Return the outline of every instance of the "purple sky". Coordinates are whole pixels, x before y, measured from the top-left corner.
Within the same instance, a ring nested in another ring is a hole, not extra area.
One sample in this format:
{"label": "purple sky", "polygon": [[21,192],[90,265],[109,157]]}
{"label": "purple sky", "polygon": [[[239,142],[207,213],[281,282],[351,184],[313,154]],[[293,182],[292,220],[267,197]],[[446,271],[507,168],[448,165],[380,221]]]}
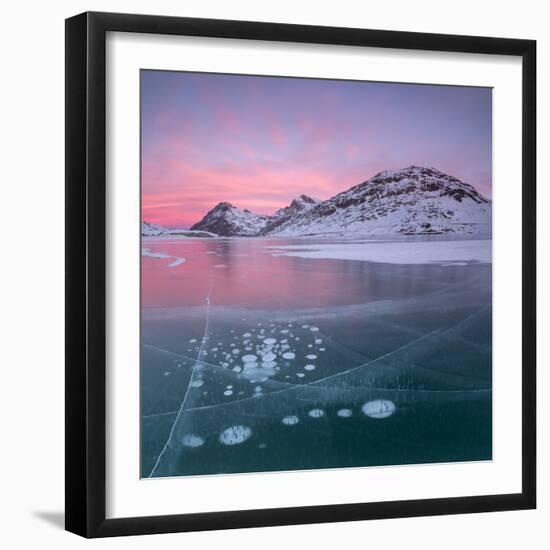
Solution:
{"label": "purple sky", "polygon": [[371,177],[379,171],[402,168],[412,164],[435,167],[473,185],[486,196],[491,197],[492,159],[492,90],[487,88],[478,88],[228,75],[157,71],[142,71],[142,207],[144,220],[172,226],[189,227],[222,200],[259,213],[272,213],[303,192],[324,200]]}

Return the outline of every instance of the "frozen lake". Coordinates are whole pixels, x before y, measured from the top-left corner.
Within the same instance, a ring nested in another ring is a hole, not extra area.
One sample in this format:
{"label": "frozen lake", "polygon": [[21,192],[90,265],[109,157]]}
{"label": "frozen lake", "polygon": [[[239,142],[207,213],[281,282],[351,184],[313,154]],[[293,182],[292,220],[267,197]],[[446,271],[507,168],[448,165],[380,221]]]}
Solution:
{"label": "frozen lake", "polygon": [[491,241],[485,240],[410,239],[357,241],[263,238],[142,240],[142,331],[141,404],[142,477],[148,477],[483,460],[492,458],[491,283]]}

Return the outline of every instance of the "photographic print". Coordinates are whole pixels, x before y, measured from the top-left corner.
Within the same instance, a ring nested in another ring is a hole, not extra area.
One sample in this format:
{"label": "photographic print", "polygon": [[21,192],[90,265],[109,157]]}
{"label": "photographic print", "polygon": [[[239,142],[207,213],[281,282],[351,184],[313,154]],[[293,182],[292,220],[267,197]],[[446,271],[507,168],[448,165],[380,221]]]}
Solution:
{"label": "photographic print", "polygon": [[147,478],[492,460],[492,88],[152,70],[140,71],[141,160],[141,477]]}

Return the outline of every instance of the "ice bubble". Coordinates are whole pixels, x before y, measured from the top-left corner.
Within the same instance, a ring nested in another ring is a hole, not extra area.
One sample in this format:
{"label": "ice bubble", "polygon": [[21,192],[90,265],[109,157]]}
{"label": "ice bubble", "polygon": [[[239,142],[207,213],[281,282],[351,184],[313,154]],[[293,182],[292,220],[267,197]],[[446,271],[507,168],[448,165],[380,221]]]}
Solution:
{"label": "ice bubble", "polygon": [[314,342],[316,342],[314,343],[318,345],[322,344],[322,339],[318,338],[316,338]]}
{"label": "ice bubble", "polygon": [[247,338],[251,337],[251,333],[247,332],[242,335],[244,337],[242,338]]}
{"label": "ice bubble", "polygon": [[202,446],[204,443],[204,439],[201,437],[197,435],[193,434],[187,434],[182,437],[182,445],[186,447],[195,448]]}
{"label": "ice bubble", "polygon": [[276,343],[278,341],[274,338],[266,338],[264,341],[264,343],[268,345],[272,345]]}
{"label": "ice bubble", "polygon": [[310,331],[313,332],[318,332],[319,330],[319,328],[315,326],[311,326],[313,327],[310,327]]}
{"label": "ice bubble", "polygon": [[204,383],[205,382],[201,379],[198,379],[191,382],[191,386],[195,388],[201,387]]}
{"label": "ice bubble", "polygon": [[189,343],[196,343],[197,341],[197,339],[193,339],[195,338],[191,339],[190,338]]}
{"label": "ice bubble", "polygon": [[395,404],[389,400],[380,399],[378,400],[373,400],[368,402],[363,405],[362,410],[364,414],[372,418],[378,418],[376,419],[386,418],[390,416],[395,412],[396,408]]}
{"label": "ice bubble", "polygon": [[232,350],[232,353],[236,355],[240,353],[240,350],[236,348]]}
{"label": "ice bubble", "polygon": [[304,370],[311,371],[315,369],[316,368],[315,365],[311,364],[308,364],[304,366]]}
{"label": "ice bubble", "polygon": [[310,360],[313,360],[317,359],[317,355],[313,354],[310,354],[306,355],[306,358]]}
{"label": "ice bubble", "polygon": [[242,368],[239,366],[234,366],[232,370],[237,373],[241,372]]}
{"label": "ice bubble", "polygon": [[231,396],[233,393],[233,391],[229,389],[224,391],[224,396]]}
{"label": "ice bubble", "polygon": [[305,374],[303,373],[296,373],[296,376],[300,378],[306,377],[305,376]]}
{"label": "ice bubble", "polygon": [[281,339],[280,342],[282,344],[286,344],[288,341],[286,338],[285,339]]}
{"label": "ice bubble", "polygon": [[276,355],[270,351],[262,356],[262,361],[266,362],[270,362],[275,360],[276,359]]}
{"label": "ice bubble", "polygon": [[226,429],[220,434],[219,439],[220,443],[227,445],[233,445],[240,444],[244,442],[249,439],[252,433],[251,429],[247,426],[241,425],[235,425]]}
{"label": "ice bubble", "polygon": [[256,386],[254,389],[255,393],[261,393],[263,391],[261,386]]}
{"label": "ice bubble", "polygon": [[306,329],[310,327],[309,326],[308,324],[304,324],[303,323],[302,328]]}
{"label": "ice bubble", "polygon": [[308,412],[308,415],[313,418],[320,418],[324,416],[325,414],[325,412],[321,409],[313,409]]}
{"label": "ice bubble", "polygon": [[351,417],[352,415],[352,411],[349,409],[344,408],[337,411],[337,415],[340,417],[345,418]]}
{"label": "ice bubble", "polygon": [[227,384],[226,389],[233,389],[233,385],[228,385]]}
{"label": "ice bubble", "polygon": [[282,357],[285,359],[290,360],[295,358],[295,354],[292,352],[287,352],[282,355]]}
{"label": "ice bubble", "polygon": [[261,367],[264,368],[272,369],[272,368],[276,367],[277,363],[273,361],[266,361],[261,363]]}
{"label": "ice bubble", "polygon": [[287,329],[282,329],[280,332],[280,333],[285,334],[289,333],[289,330]]}
{"label": "ice bubble", "polygon": [[260,443],[258,446],[259,449],[264,449],[268,446],[264,443]]}
{"label": "ice bubble", "polygon": [[292,426],[290,425],[295,425],[299,422],[299,418],[297,416],[293,415],[288,415],[290,416],[286,416],[282,419],[282,423],[285,425]]}
{"label": "ice bubble", "polygon": [[253,363],[257,362],[258,359],[256,355],[248,354],[241,357],[241,360],[246,363]]}
{"label": "ice bubble", "polygon": [[325,350],[325,348],[323,347],[318,349],[320,350],[318,351],[324,352]]}

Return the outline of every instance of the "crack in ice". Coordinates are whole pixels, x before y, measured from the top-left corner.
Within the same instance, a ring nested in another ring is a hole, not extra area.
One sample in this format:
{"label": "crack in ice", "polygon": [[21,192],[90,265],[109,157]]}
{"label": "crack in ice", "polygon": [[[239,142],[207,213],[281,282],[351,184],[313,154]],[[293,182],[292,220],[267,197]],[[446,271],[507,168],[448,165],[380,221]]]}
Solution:
{"label": "crack in ice", "polygon": [[203,349],[208,337],[210,316],[210,311],[212,288],[212,279],[210,279],[209,291],[205,300],[206,302],[205,325],[202,339],[198,350],[195,364],[192,369],[190,379],[185,393],[176,417],[171,428],[169,435],[149,475],[149,478],[153,476],[172,438],[175,428],[178,423],[180,417],[185,409],[185,405],[190,391],[194,376],[199,366],[202,362],[201,357]]}

